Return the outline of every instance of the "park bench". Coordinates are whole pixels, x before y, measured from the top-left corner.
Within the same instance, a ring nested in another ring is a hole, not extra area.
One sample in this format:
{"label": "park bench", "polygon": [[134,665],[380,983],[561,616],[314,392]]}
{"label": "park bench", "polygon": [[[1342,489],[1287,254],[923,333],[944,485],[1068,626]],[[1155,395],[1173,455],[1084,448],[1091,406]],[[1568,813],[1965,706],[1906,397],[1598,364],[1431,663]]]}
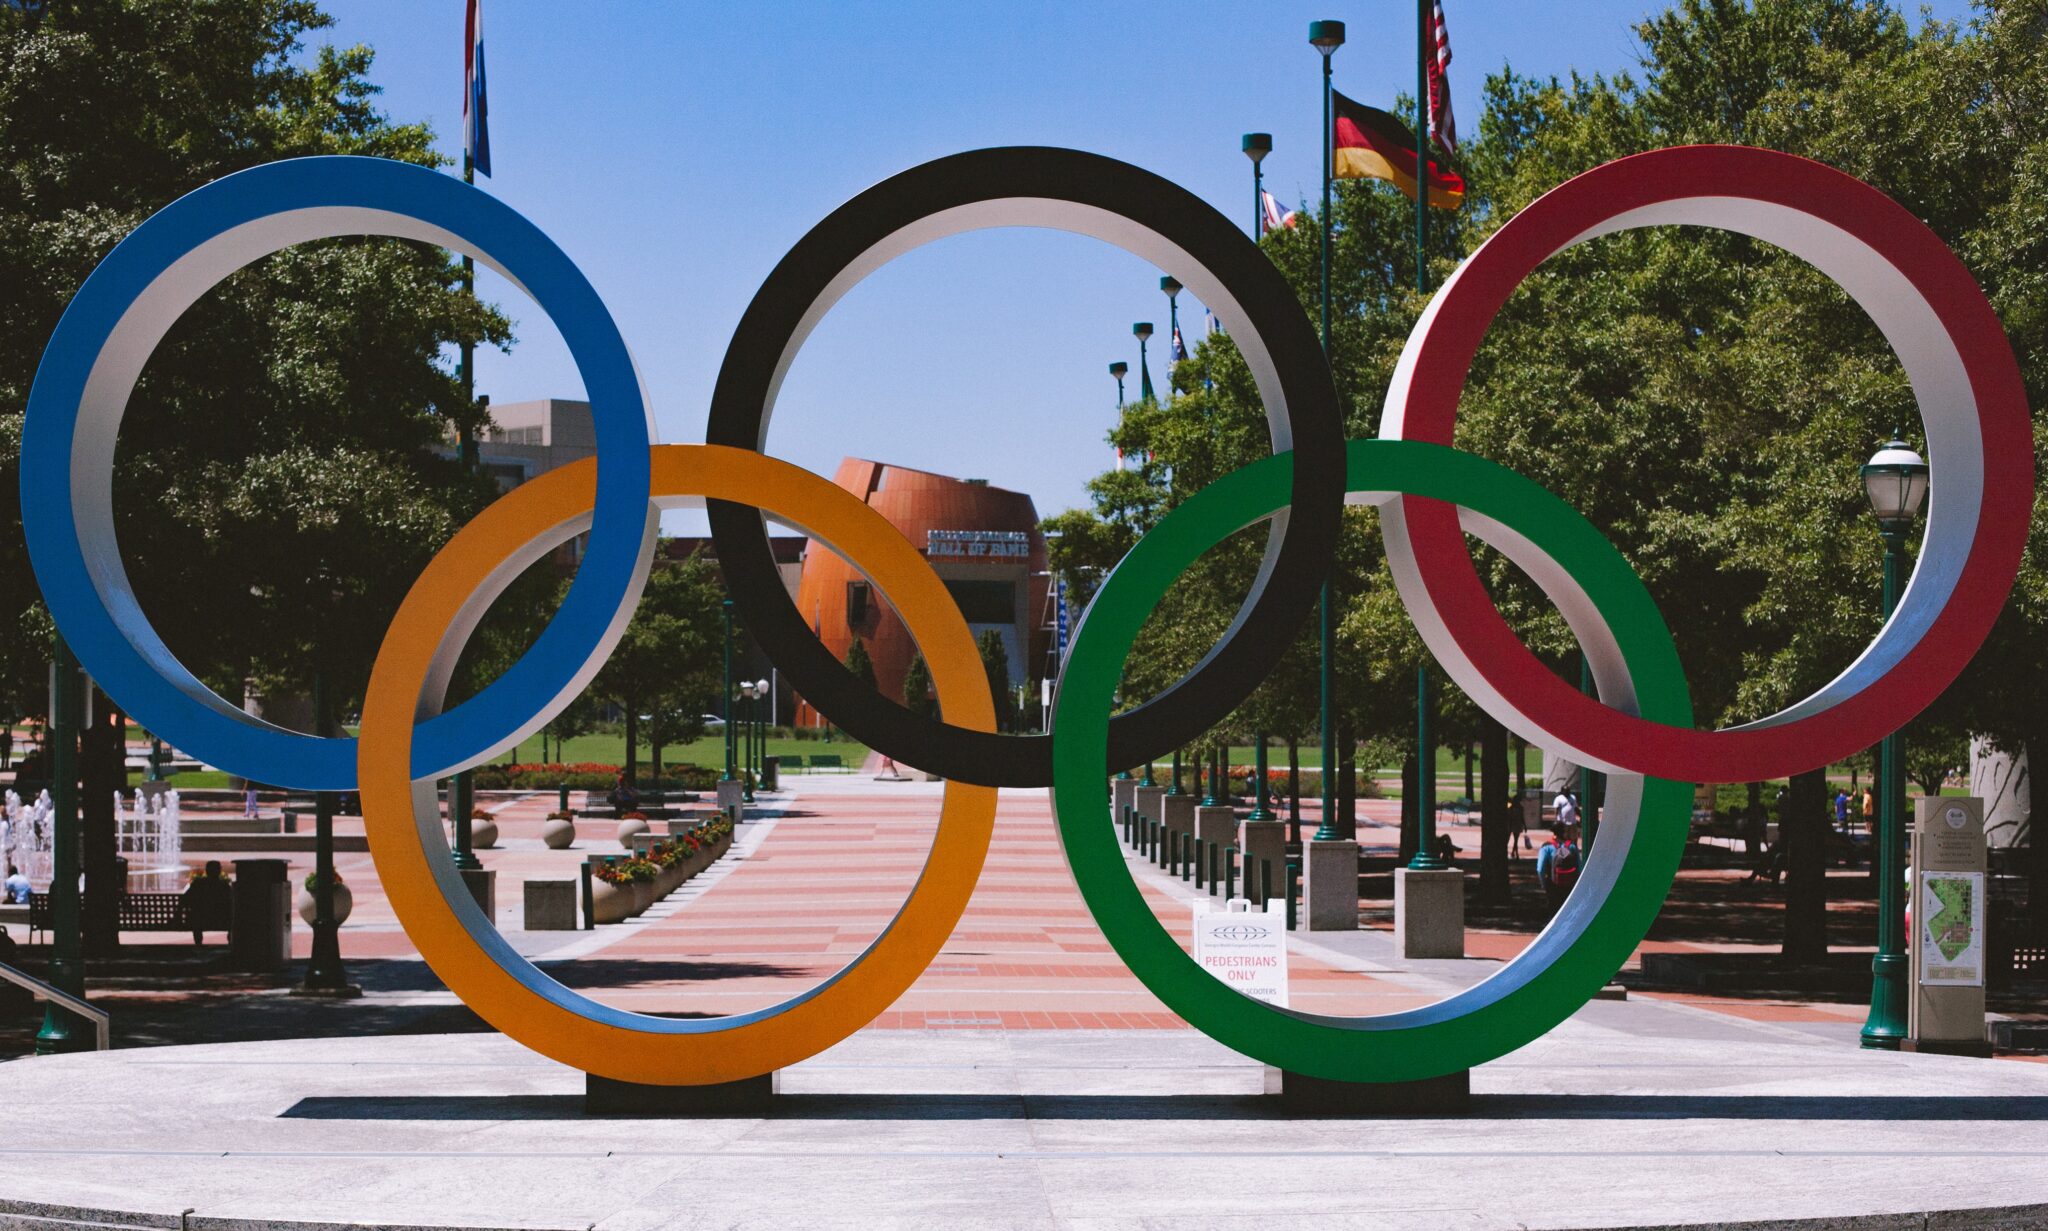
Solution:
{"label": "park bench", "polygon": [[[192,918],[185,895],[181,893],[144,893],[126,892],[121,895],[117,909],[117,928],[121,931],[151,932],[155,931],[186,932],[199,936],[208,931],[230,931],[231,911],[224,905],[214,910],[203,912],[206,917]],[[40,932],[49,931],[54,921],[48,893],[31,893],[29,923],[31,944]]]}
{"label": "park bench", "polygon": [[809,758],[809,767],[811,771],[824,770],[830,770],[836,772],[852,772],[850,768],[846,766],[842,757],[835,754],[812,754]]}

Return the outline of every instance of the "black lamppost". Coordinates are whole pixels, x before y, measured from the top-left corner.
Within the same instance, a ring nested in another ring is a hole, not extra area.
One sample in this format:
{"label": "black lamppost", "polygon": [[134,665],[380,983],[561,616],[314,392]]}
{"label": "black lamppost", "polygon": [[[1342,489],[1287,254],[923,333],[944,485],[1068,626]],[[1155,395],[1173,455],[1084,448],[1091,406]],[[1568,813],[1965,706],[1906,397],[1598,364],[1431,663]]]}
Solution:
{"label": "black lamppost", "polygon": [[732,624],[733,605],[730,599],[724,599],[721,605],[723,629],[723,678],[721,715],[724,721],[723,726],[725,761],[721,781],[733,781],[736,777],[736,716],[734,712],[733,649]]}
{"label": "black lamppost", "polygon": [[1253,164],[1254,208],[1254,224],[1252,235],[1255,240],[1261,239],[1265,231],[1262,182],[1262,160],[1272,151],[1272,136],[1266,133],[1246,133],[1241,140],[1241,148]]}
{"label": "black lamppost", "polygon": [[742,800],[748,803],[754,802],[753,750],[754,730],[754,699],[756,695],[753,682],[743,680],[737,688],[740,705],[738,719],[740,723]]}
{"label": "black lamppost", "polygon": [[765,767],[765,746],[768,735],[769,700],[771,696],[771,685],[767,679],[758,679],[752,684],[754,703],[754,749],[753,772],[755,782],[759,781]]}
{"label": "black lamppost", "polygon": [[1124,378],[1128,371],[1128,363],[1121,361],[1109,363],[1108,370],[1116,381],[1118,398],[1117,407],[1121,410],[1125,403]]}
{"label": "black lamppost", "polygon": [[[1907,963],[1901,899],[1904,875],[1903,807],[1905,788],[1902,736],[1896,731],[1881,740],[1878,776],[1879,805],[1876,859],[1879,879],[1879,925],[1877,954],[1874,958],[1871,1009],[1860,1036],[1864,1048],[1898,1050],[1907,1034]],[[1880,528],[1885,548],[1882,599],[1884,618],[1889,622],[1899,597],[1899,570],[1905,539],[1917,517],[1929,486],[1929,466],[1895,434],[1860,470],[1867,497]]]}
{"label": "black lamppost", "polygon": [[[1334,51],[1345,42],[1345,24],[1339,20],[1311,21],[1308,40],[1319,52],[1322,65],[1323,134],[1322,214],[1320,225],[1320,334],[1326,360],[1330,353],[1330,240],[1332,217],[1333,140],[1333,104],[1332,61]],[[1338,835],[1335,827],[1336,803],[1335,655],[1335,620],[1333,583],[1326,576],[1322,590],[1319,633],[1320,649],[1321,786],[1322,817],[1313,841],[1334,841]]]}
{"label": "black lamppost", "polygon": [[1147,355],[1147,342],[1154,332],[1152,322],[1135,322],[1132,328],[1133,335],[1141,342],[1141,399],[1149,401],[1154,399],[1154,390],[1149,374],[1149,365]]}
{"label": "black lamppost", "polygon": [[1170,275],[1165,275],[1160,278],[1159,286],[1162,292],[1166,294],[1169,300],[1169,395],[1173,393],[1171,372],[1174,365],[1180,358],[1178,349],[1180,341],[1177,320],[1177,296],[1183,288],[1176,278]]}

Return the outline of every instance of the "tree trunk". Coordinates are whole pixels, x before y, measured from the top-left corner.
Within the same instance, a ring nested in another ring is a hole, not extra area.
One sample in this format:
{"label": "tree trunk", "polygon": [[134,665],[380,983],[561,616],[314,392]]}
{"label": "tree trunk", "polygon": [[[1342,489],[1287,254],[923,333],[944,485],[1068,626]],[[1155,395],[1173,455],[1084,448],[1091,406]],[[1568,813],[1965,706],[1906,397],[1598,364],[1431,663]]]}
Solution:
{"label": "tree trunk", "polygon": [[1402,792],[1400,833],[1397,860],[1404,867],[1415,855],[1419,846],[1419,762],[1414,752],[1404,755],[1401,770]]}
{"label": "tree trunk", "polygon": [[659,784],[662,772],[662,762],[663,742],[659,726],[651,733],[649,738],[650,750],[650,774],[652,782]]}
{"label": "tree trunk", "polygon": [[1746,847],[1746,852],[1753,862],[1761,853],[1766,834],[1765,812],[1762,797],[1762,782],[1747,783],[1747,798],[1743,821],[1743,835]]}
{"label": "tree trunk", "polygon": [[1474,755],[1472,745],[1468,742],[1464,748],[1464,794],[1468,806],[1477,800],[1474,776]]}
{"label": "tree trunk", "polygon": [[1513,741],[1514,753],[1514,794],[1518,804],[1521,795],[1526,788],[1526,771],[1525,762],[1527,747],[1526,741],[1516,736]]}
{"label": "tree trunk", "polygon": [[1508,789],[1507,731],[1501,724],[1482,714],[1480,749],[1481,860],[1480,897],[1488,905],[1503,906],[1511,901],[1509,846],[1511,810],[1517,807]]}
{"label": "tree trunk", "polygon": [[1338,758],[1338,774],[1336,798],[1338,810],[1335,832],[1340,839],[1355,839],[1357,832],[1357,802],[1356,747],[1347,723],[1339,725],[1337,744]]}
{"label": "tree trunk", "polygon": [[638,730],[637,705],[634,700],[629,700],[625,709],[624,727],[625,755],[624,771],[628,784],[637,783],[637,746]]}
{"label": "tree trunk", "polygon": [[[2029,912],[2037,927],[2048,927],[2048,836],[2032,822],[2030,810],[2026,836],[2027,850],[2025,865],[2028,887],[2028,902]],[[2038,793],[2031,782],[2036,766],[2048,766],[2048,721],[2030,732],[2024,743],[2029,765],[2027,787],[2030,804],[2033,795]]]}
{"label": "tree trunk", "polygon": [[1288,807],[1289,841],[1298,845],[1302,841],[1301,828],[1300,749],[1299,736],[1290,735],[1288,741]]}
{"label": "tree trunk", "polygon": [[1792,776],[1780,813],[1780,835],[1787,861],[1783,955],[1790,963],[1809,964],[1825,961],[1828,950],[1826,927],[1828,822],[1825,768]]}
{"label": "tree trunk", "polygon": [[79,761],[81,783],[79,809],[86,890],[81,930],[84,950],[88,957],[112,956],[119,948],[118,915],[119,900],[126,888],[119,868],[118,827],[114,793],[125,787],[125,722],[102,695],[98,700],[98,721],[84,730]]}

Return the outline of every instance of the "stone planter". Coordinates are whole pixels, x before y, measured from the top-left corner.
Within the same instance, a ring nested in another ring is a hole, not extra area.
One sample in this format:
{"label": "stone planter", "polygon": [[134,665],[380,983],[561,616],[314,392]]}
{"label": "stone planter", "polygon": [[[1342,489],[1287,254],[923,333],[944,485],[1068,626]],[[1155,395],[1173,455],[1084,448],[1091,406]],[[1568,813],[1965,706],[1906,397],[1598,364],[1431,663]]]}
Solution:
{"label": "stone planter", "polygon": [[[332,903],[337,926],[346,921],[352,912],[353,902],[352,892],[345,882],[337,882],[332,889]],[[307,925],[312,925],[315,921],[317,905],[313,893],[302,884],[297,892],[295,903],[298,914]]]}
{"label": "stone planter", "polygon": [[572,820],[558,818],[545,821],[540,835],[548,848],[557,850],[569,848],[576,841],[577,835],[576,826]]}
{"label": "stone planter", "polygon": [[620,922],[632,915],[633,898],[628,887],[616,886],[604,881],[599,880],[593,882],[593,916],[596,923],[603,924]]}
{"label": "stone planter", "polygon": [[635,818],[620,821],[617,827],[616,836],[618,843],[627,850],[632,850],[632,837],[650,831],[648,820]]}
{"label": "stone planter", "polygon": [[476,818],[471,821],[471,844],[473,849],[491,849],[496,846],[500,832],[495,820]]}

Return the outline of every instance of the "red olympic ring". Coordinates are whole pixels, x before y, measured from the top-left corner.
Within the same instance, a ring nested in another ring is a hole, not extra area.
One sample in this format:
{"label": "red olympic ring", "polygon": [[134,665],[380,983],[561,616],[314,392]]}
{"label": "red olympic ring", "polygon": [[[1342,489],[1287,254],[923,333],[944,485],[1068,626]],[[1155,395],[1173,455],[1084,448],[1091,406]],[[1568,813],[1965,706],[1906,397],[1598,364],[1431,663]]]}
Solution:
{"label": "red olympic ring", "polygon": [[1404,600],[1431,650],[1481,708],[1511,718],[1508,725],[1585,765],[1694,782],[1755,781],[1815,769],[1871,746],[1930,703],[1956,678],[1986,638],[2015,580],[2029,526],[2035,487],[2031,423],[2020,373],[2002,325],[1972,276],[1940,238],[1898,203],[1851,176],[1804,158],[1745,147],[1695,146],[1655,151],[1608,163],[1559,186],[1516,215],[1463,264],[1437,295],[1410,336],[1388,394],[1381,435],[1450,445],[1469,365],[1496,315],[1514,289],[1549,257],[1587,238],[1639,226],[1679,223],[1712,226],[1753,235],[1803,257],[1840,284],[1878,325],[1906,368],[1927,430],[1933,472],[1924,550],[1897,612],[1854,664],[1816,694],[1772,717],[1724,730],[1702,731],[1646,721],[1581,694],[1531,653],[1496,610],[1476,571],[1454,505],[1413,497],[1391,498],[1384,513],[1389,555]]}

